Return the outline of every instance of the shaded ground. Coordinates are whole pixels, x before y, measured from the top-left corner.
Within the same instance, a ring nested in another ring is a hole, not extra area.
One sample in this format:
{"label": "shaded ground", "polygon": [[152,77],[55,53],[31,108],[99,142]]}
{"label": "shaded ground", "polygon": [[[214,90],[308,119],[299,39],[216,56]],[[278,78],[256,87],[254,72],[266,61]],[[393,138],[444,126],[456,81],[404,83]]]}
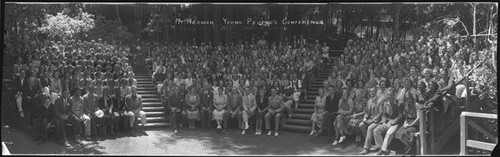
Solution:
{"label": "shaded ground", "polygon": [[70,141],[74,148],[66,148],[63,146],[55,143],[53,138],[41,145],[37,145],[35,140],[30,134],[35,132],[27,132],[13,127],[7,128],[2,127],[2,138],[12,154],[125,154],[129,155],[138,154],[165,155],[358,155],[362,148],[348,141],[342,145],[334,147],[327,143],[326,139],[320,137],[316,138],[304,134],[281,131],[279,137],[263,135],[257,136],[253,134],[249,134],[243,136],[233,129],[224,134],[218,133],[214,130],[205,131],[201,130],[181,130],[178,135],[173,134],[170,129],[146,131],[147,135],[131,136],[126,136],[119,134],[117,138],[100,141],[84,142],[84,144],[79,146]]}

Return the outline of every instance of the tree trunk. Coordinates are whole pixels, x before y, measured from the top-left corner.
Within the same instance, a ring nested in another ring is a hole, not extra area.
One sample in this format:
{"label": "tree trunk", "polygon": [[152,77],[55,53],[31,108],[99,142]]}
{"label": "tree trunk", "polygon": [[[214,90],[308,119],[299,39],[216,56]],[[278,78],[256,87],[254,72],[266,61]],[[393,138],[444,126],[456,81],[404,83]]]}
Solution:
{"label": "tree trunk", "polygon": [[[210,9],[211,5],[209,4],[203,4],[204,18],[204,20],[209,20],[210,13]],[[204,28],[204,41],[207,42],[210,40],[210,34],[211,30],[210,27],[212,26],[208,25],[203,26]]]}
{"label": "tree trunk", "polygon": [[473,7],[473,37],[474,35],[473,42],[474,40],[473,48],[476,48],[476,5],[474,2]]}
{"label": "tree trunk", "polygon": [[400,22],[400,17],[402,6],[401,4],[396,4],[394,9],[393,16],[393,29],[392,40],[394,40],[398,38],[399,37],[401,21]]}
{"label": "tree trunk", "polygon": [[215,5],[213,7],[213,18],[214,22],[213,29],[214,34],[213,37],[213,41],[216,43],[220,42],[220,36],[221,30],[220,32],[221,22],[220,20],[221,16],[220,14],[221,6]]}

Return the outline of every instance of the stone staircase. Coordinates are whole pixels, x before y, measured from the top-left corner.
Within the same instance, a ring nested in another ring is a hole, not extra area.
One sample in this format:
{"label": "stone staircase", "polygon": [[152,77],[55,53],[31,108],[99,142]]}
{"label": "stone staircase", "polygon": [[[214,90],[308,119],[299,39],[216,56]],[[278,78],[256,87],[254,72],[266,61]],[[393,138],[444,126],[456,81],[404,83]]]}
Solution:
{"label": "stone staircase", "polygon": [[157,91],[152,81],[151,75],[144,61],[146,61],[142,55],[138,55],[134,60],[133,68],[135,75],[135,79],[137,79],[137,92],[142,98],[143,105],[143,109],[146,113],[147,123],[145,127],[147,129],[155,128],[160,127],[165,127],[169,126],[168,119],[165,119],[163,109],[163,105],[161,102],[160,95]]}
{"label": "stone staircase", "polygon": [[307,97],[299,103],[297,110],[296,108],[293,115],[292,113],[292,118],[286,120],[282,126],[283,130],[297,132],[301,132],[306,133],[310,132],[311,128],[312,121],[310,120],[311,116],[314,111],[315,97],[319,95],[318,89],[323,87],[323,82],[328,79],[329,75],[330,75],[333,68],[333,64],[327,64],[321,66],[319,71],[310,86],[307,90]]}

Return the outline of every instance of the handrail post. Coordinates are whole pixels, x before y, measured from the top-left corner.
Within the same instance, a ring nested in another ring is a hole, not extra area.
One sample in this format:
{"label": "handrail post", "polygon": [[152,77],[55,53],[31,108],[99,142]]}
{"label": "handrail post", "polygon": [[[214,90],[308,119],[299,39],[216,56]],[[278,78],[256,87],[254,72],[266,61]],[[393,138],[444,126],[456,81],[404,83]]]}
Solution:
{"label": "handrail post", "polygon": [[427,147],[426,132],[426,118],[424,112],[426,112],[422,109],[418,109],[417,112],[417,113],[419,117],[419,121],[420,143],[420,153],[421,151],[420,155],[426,155],[427,151]]}
{"label": "handrail post", "polygon": [[435,120],[436,120],[435,116],[435,112],[434,108],[430,108],[429,113],[429,117],[428,121],[430,124],[429,128],[430,138],[430,142],[429,153],[432,154],[436,154],[435,150],[436,142],[436,132],[435,134],[436,129]]}
{"label": "handrail post", "polygon": [[467,130],[466,117],[464,113],[463,112],[460,116],[460,154],[458,155],[462,156],[467,154],[466,149]]}

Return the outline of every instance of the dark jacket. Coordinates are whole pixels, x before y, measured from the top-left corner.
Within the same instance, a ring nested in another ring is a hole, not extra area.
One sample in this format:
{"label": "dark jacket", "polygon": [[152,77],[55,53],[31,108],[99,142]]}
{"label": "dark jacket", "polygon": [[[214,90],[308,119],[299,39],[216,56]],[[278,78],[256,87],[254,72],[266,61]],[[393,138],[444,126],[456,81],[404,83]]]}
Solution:
{"label": "dark jacket", "polygon": [[54,118],[58,119],[62,119],[62,116],[67,115],[69,115],[68,116],[72,114],[71,107],[71,100],[69,97],[66,101],[66,104],[64,104],[63,98],[60,98],[55,101],[53,113]]}
{"label": "dark jacket", "polygon": [[168,99],[168,103],[167,103],[169,108],[171,109],[171,108],[175,107],[181,110],[181,112],[184,108],[182,107],[184,107],[183,102],[184,98],[181,93],[177,93],[177,94],[174,93],[170,95]]}
{"label": "dark jacket", "polygon": [[261,110],[264,110],[268,105],[268,101],[269,101],[268,97],[259,95],[257,95],[256,98],[257,104],[257,108]]}
{"label": "dark jacket", "polygon": [[212,109],[213,107],[213,97],[214,97],[213,93],[209,90],[206,94],[203,92],[200,93],[201,101],[201,106],[207,108]]}
{"label": "dark jacket", "polygon": [[330,93],[329,97],[328,95],[325,102],[325,110],[329,113],[335,113],[337,112],[339,108],[339,104],[338,104],[341,98],[341,93],[336,91],[335,90],[333,97]]}

